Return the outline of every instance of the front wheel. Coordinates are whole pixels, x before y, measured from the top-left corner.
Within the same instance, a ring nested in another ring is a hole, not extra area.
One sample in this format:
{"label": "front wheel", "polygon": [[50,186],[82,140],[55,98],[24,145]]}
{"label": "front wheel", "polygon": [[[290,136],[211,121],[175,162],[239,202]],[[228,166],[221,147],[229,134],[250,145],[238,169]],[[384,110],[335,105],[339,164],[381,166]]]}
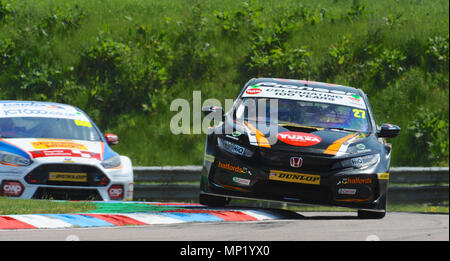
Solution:
{"label": "front wheel", "polygon": [[222,207],[226,205],[230,202],[231,198],[216,196],[205,194],[200,193],[199,198],[199,202],[200,204],[214,207]]}
{"label": "front wheel", "polygon": [[362,210],[358,210],[358,218],[363,219],[381,219],[385,217],[386,211],[378,212],[380,211],[372,211]]}

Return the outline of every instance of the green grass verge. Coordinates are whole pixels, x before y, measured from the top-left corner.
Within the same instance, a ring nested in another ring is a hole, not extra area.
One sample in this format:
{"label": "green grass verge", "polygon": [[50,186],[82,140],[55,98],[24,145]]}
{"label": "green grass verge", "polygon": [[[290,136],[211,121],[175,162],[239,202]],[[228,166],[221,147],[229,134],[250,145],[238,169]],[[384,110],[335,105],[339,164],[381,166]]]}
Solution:
{"label": "green grass verge", "polygon": [[34,200],[15,199],[0,197],[0,215],[27,214],[65,214],[70,213],[85,212],[96,209],[96,205],[90,202],[82,202],[62,201],[40,200]]}
{"label": "green grass verge", "polygon": [[[449,214],[449,205],[443,206],[437,206],[426,204],[392,204],[388,206],[387,212],[406,212],[421,213],[444,214]],[[347,208],[335,207],[310,206],[309,206],[288,206],[286,209],[293,211],[300,212],[356,212],[356,210]]]}
{"label": "green grass verge", "polygon": [[[29,214],[57,214],[80,213],[123,213],[131,211],[136,212],[145,212],[175,210],[181,208],[176,206],[159,206],[136,204],[126,203],[128,204],[116,204],[110,203],[106,204],[89,202],[83,201],[84,202],[62,201],[13,199],[0,197],[0,215]],[[279,208],[299,212],[352,212],[357,210],[347,208],[337,207],[315,206],[310,205],[301,206],[270,202],[261,201],[233,200],[231,206],[242,206],[268,208]],[[409,212],[422,213],[445,214],[449,214],[449,206],[447,201],[439,205],[423,204],[388,204],[388,212]]]}
{"label": "green grass verge", "polygon": [[[231,206],[246,206],[253,207],[283,209],[298,212],[356,212],[356,210],[354,209],[342,207],[322,206],[310,205],[296,205],[287,203],[264,201],[259,201],[239,199],[235,199],[231,201]],[[437,204],[425,203],[427,204],[406,204],[392,203],[388,204],[387,212],[405,212],[424,213],[445,214],[449,213],[449,201],[445,201]]]}

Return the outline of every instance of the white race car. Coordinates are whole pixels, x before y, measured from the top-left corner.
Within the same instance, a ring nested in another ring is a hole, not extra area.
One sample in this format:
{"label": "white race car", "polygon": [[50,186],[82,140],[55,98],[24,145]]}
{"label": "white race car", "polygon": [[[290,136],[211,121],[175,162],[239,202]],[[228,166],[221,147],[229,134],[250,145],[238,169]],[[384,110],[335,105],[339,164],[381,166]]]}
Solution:
{"label": "white race car", "polygon": [[28,101],[0,101],[0,196],[23,198],[35,198],[83,200],[131,200],[133,196],[133,172],[131,160],[127,157],[118,155],[109,146],[118,143],[118,137],[112,133],[103,135],[91,119],[81,110],[73,106],[55,103]]}

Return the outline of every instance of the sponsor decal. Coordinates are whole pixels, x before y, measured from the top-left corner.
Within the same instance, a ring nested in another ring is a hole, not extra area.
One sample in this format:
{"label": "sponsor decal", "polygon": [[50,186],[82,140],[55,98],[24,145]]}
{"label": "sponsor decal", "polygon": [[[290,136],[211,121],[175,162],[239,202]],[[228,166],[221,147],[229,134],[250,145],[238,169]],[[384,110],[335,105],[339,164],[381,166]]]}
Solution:
{"label": "sponsor decal", "polygon": [[269,176],[269,180],[273,180],[289,182],[300,183],[307,184],[320,185],[320,175],[305,174],[281,171],[271,170]]}
{"label": "sponsor decal", "polygon": [[249,179],[245,179],[237,177],[234,177],[232,178],[233,182],[243,185],[249,186],[250,182],[250,180]]}
{"label": "sponsor decal", "polygon": [[356,148],[359,150],[364,150],[366,148],[365,144],[361,143],[360,143],[356,145]]}
{"label": "sponsor decal", "polygon": [[356,195],[357,189],[341,188],[338,190],[338,194],[345,195]]}
{"label": "sponsor decal", "polygon": [[215,158],[214,156],[207,154],[205,154],[204,159],[206,161],[214,162]]}
{"label": "sponsor decal", "polygon": [[290,166],[296,168],[300,168],[302,165],[303,160],[302,157],[291,157],[290,160]]}
{"label": "sponsor decal", "polygon": [[23,185],[19,182],[15,181],[3,181],[1,191],[3,196],[12,196],[17,197],[21,195],[24,189]]}
{"label": "sponsor decal", "polygon": [[372,178],[367,177],[369,178],[351,177],[345,177],[338,181],[337,185],[355,184],[370,184],[373,182]]}
{"label": "sponsor decal", "polygon": [[227,135],[229,134],[225,135],[227,137],[234,140],[238,140],[240,139],[231,135]]}
{"label": "sponsor decal", "polygon": [[51,181],[59,181],[78,182],[87,182],[87,173],[75,173],[55,172],[49,172],[49,176],[48,180]]}
{"label": "sponsor decal", "polygon": [[312,146],[317,144],[321,142],[322,141],[320,137],[312,134],[299,132],[279,132],[277,136],[278,140],[279,140],[285,143],[295,146]]}
{"label": "sponsor decal", "polygon": [[276,98],[281,98],[307,101],[328,103],[355,107],[365,109],[366,107],[363,99],[354,93],[350,92],[345,92],[323,88],[315,88],[308,86],[300,86],[284,84],[280,84],[272,82],[262,82],[257,85],[249,86],[243,96],[244,97],[248,95],[261,97]]}
{"label": "sponsor decal", "polygon": [[218,163],[218,167],[235,172],[240,173],[247,173],[247,171],[246,169],[239,166],[234,166],[229,163],[223,163],[219,161]]}
{"label": "sponsor decal", "polygon": [[377,173],[377,176],[379,180],[389,180],[389,173]]}
{"label": "sponsor decal", "polygon": [[248,89],[247,88],[246,93],[252,95],[261,93],[263,91],[259,88],[250,88],[252,89]]}
{"label": "sponsor decal", "polygon": [[242,133],[238,131],[234,131],[232,134],[233,137],[237,137],[241,136]]}
{"label": "sponsor decal", "polygon": [[351,161],[352,166],[357,168],[361,168],[363,164],[363,160],[362,157],[357,157],[359,158],[352,158]]}
{"label": "sponsor decal", "polygon": [[76,119],[84,121],[89,121],[86,116],[81,113],[75,108],[68,105],[52,104],[37,102],[7,102],[3,103],[0,103],[0,117],[38,117],[55,118]]}
{"label": "sponsor decal", "polygon": [[87,149],[83,144],[77,143],[70,141],[39,141],[37,142],[31,142],[32,146],[36,149],[40,149],[59,148],[67,148],[76,149],[87,150]]}
{"label": "sponsor decal", "polygon": [[31,154],[33,158],[48,157],[76,157],[89,158],[94,159],[101,160],[101,155],[98,153],[91,152],[87,151],[82,151],[67,149],[51,149],[49,150],[32,151]]}
{"label": "sponsor decal", "polygon": [[77,115],[73,113],[66,112],[56,111],[37,109],[8,109],[6,110],[1,110],[0,112],[0,116],[3,117],[31,117],[35,116],[36,117],[54,117],[69,118],[73,118],[77,117]]}
{"label": "sponsor decal", "polygon": [[124,192],[123,186],[121,185],[112,185],[108,190],[108,194],[111,200],[112,199],[122,199]]}

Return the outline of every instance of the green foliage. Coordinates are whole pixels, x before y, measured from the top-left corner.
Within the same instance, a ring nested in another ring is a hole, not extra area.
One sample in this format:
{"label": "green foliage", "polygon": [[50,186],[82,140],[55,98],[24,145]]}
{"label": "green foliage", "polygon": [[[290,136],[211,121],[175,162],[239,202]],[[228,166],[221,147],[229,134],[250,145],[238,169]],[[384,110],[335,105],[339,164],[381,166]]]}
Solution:
{"label": "green foliage", "polygon": [[3,21],[8,19],[8,18],[14,11],[13,7],[12,6],[9,2],[10,1],[4,0],[0,0],[0,22],[4,22]]}
{"label": "green foliage", "polygon": [[255,27],[259,22],[258,17],[263,9],[261,6],[255,5],[254,1],[250,0],[251,1],[242,2],[241,8],[233,12],[223,11],[214,10],[214,15],[217,19],[222,30],[225,35],[235,37],[240,31],[244,27],[248,26]]}
{"label": "green foliage", "polygon": [[13,62],[14,56],[15,44],[12,39],[0,39],[0,69],[6,68]]}
{"label": "green foliage", "polygon": [[425,53],[429,62],[431,68],[436,68],[436,70],[447,71],[449,70],[449,33],[445,36],[436,36],[428,38],[428,48]]}
{"label": "green foliage", "polygon": [[38,29],[41,34],[47,37],[56,34],[63,35],[79,27],[86,16],[86,12],[77,5],[76,5],[65,12],[59,8],[52,8],[48,14],[43,18],[37,26]]}
{"label": "green foliage", "polygon": [[365,5],[360,3],[362,2],[359,0],[353,0],[350,8],[347,12],[347,14],[346,19],[351,22],[352,22],[356,19],[357,19],[363,15],[365,11]]}
{"label": "green foliage", "polygon": [[[392,50],[385,48],[377,56],[363,64],[364,68],[366,71],[365,75],[365,79],[373,81],[373,83],[386,83],[399,76],[405,69],[403,63],[406,57],[402,52],[396,49]],[[381,85],[374,85],[377,86],[383,86]]]}
{"label": "green foliage", "polygon": [[448,111],[447,113],[440,111],[430,111],[430,110],[421,108],[421,110],[417,113],[416,118],[407,128],[413,132],[415,136],[411,136],[411,141],[410,146],[421,148],[425,149],[421,153],[421,157],[417,159],[420,166],[421,165],[430,165],[430,162],[443,166],[448,165],[449,151],[449,132]]}
{"label": "green foliage", "polygon": [[267,36],[262,29],[266,27],[260,22],[255,22],[253,32],[250,38],[251,42],[251,51],[247,57],[241,71],[243,72],[242,78],[259,77],[303,78],[308,78],[310,71],[310,58],[311,54],[304,45],[295,48],[291,48],[286,44],[292,32],[293,24],[283,18],[278,23],[274,23],[270,29],[270,32]]}
{"label": "green foliage", "polygon": [[[298,17],[299,17],[309,25],[313,25],[317,24],[321,22],[326,18],[326,14],[327,12],[325,8],[317,8],[314,10],[305,6],[300,5],[299,12]],[[297,16],[296,14],[296,10],[294,10],[294,15]]]}
{"label": "green foliage", "polygon": [[120,76],[120,66],[124,59],[130,52],[130,48],[126,45],[122,43],[114,41],[113,39],[106,37],[104,32],[100,32],[99,36],[96,39],[95,43],[80,54],[81,60],[78,68],[79,74],[79,78],[87,81],[94,80],[101,82],[109,81],[113,81],[116,77]]}
{"label": "green foliage", "polygon": [[215,61],[214,60],[217,55],[216,50],[211,44],[208,39],[207,19],[203,16],[203,4],[199,1],[194,1],[188,17],[183,21],[177,21],[179,32],[174,41],[175,56],[174,65],[171,72],[174,78],[179,79],[187,78],[198,79],[211,76],[210,73],[213,69]]}
{"label": "green foliage", "polygon": [[389,14],[388,16],[384,17],[383,18],[383,19],[385,23],[388,27],[392,28],[396,26],[401,26],[403,23],[404,22],[402,18],[403,14],[396,14],[398,15]]}

